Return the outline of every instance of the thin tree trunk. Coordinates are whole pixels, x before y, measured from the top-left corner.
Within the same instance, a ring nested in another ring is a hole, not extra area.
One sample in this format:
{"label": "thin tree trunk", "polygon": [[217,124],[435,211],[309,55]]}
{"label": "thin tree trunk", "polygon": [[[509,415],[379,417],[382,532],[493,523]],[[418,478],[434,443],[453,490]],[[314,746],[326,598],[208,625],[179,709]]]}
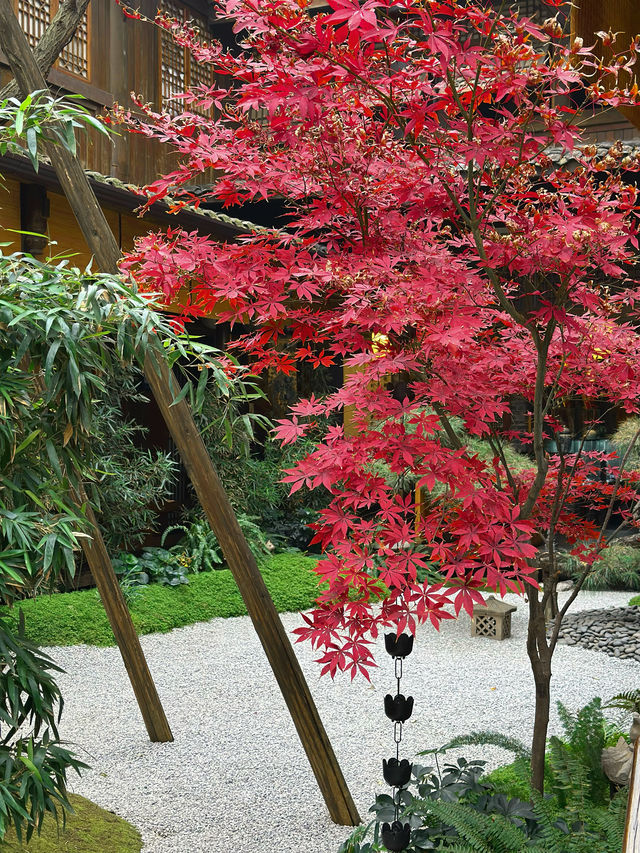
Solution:
{"label": "thin tree trunk", "polygon": [[550,711],[551,660],[552,652],[547,641],[546,632],[546,622],[543,607],[536,590],[532,590],[529,596],[529,617],[527,643],[527,649],[535,682],[535,704],[534,727],[531,751],[531,786],[542,794],[544,790],[544,773],[546,745]]}

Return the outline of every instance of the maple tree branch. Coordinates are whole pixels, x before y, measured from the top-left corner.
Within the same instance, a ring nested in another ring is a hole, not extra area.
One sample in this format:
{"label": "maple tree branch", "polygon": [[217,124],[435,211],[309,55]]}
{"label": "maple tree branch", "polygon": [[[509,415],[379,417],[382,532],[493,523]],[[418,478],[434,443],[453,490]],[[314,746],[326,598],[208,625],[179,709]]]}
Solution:
{"label": "maple tree branch", "polygon": [[498,434],[493,425],[491,425],[489,434],[487,439],[492,449],[499,457],[503,467],[507,480],[516,500],[518,499],[518,489],[512,472],[506,460],[502,443]]}
{"label": "maple tree branch", "polygon": [[447,414],[442,406],[439,402],[433,401],[432,400],[431,405],[440,420],[442,426],[454,449],[459,450],[463,450],[463,445],[452,426]]}
{"label": "maple tree branch", "polygon": [[530,516],[545,482],[548,469],[548,464],[544,451],[544,439],[543,430],[544,418],[543,403],[548,352],[550,340],[549,329],[554,325],[552,320],[542,341],[537,335],[536,347],[538,354],[536,369],[536,379],[534,395],[533,431],[533,447],[536,464],[536,475],[520,512],[520,518],[525,519]]}
{"label": "maple tree branch", "polygon": [[[58,10],[32,52],[40,70],[45,78],[62,51],[71,41],[88,6],[90,0],[60,0]],[[16,81],[12,79],[0,92],[0,100],[20,97],[20,90]]]}

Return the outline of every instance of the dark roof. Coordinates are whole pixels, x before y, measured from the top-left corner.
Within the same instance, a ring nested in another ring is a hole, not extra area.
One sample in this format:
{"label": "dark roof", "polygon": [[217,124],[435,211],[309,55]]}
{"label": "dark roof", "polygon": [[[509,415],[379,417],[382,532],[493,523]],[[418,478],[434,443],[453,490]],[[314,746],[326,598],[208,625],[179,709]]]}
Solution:
{"label": "dark roof", "polygon": [[[174,214],[170,212],[174,199],[168,198],[151,205],[148,211],[150,217],[161,222],[180,226],[186,229],[195,229],[223,240],[231,240],[242,234],[265,232],[270,230],[254,223],[215,211],[202,209],[187,205]],[[98,200],[102,204],[124,212],[134,213],[146,200],[137,187],[123,182],[118,179],[87,170],[87,175]],[[54,168],[45,159],[40,163],[38,174],[35,173],[28,158],[8,153],[0,158],[0,173],[10,176],[20,181],[40,184],[51,190],[60,192],[61,188]]]}

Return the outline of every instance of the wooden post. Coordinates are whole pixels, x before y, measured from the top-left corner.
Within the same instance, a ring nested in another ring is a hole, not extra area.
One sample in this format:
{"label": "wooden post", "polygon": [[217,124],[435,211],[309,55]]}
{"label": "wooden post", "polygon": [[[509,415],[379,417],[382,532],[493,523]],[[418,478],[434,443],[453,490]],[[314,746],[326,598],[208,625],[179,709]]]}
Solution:
{"label": "wooden post", "polygon": [[[338,824],[357,825],[360,819],[299,664],[227,497],[207,453],[186,400],[173,404],[179,386],[165,363],[149,355],[145,364],[145,374],[198,495],[199,500],[218,539],[280,687],[332,818]],[[59,180],[89,247],[102,271],[117,273],[120,250],[78,160],[63,148],[50,145],[47,150]],[[11,0],[0,0],[0,43],[23,94],[46,86],[13,12]]]}
{"label": "wooden post", "polygon": [[215,471],[186,401],[173,402],[179,391],[177,381],[164,362],[150,358],[144,372],[163,416],[169,428],[203,508],[220,544],[281,690],[333,820],[344,825],[358,825],[360,819],[292,647],[223,487]]}
{"label": "wooden post", "polygon": [[631,778],[630,778],[622,853],[637,853],[640,849],[640,737],[635,742]]}
{"label": "wooden post", "polygon": [[93,576],[118,645],[151,742],[173,742],[173,737],[127,606],[125,601],[91,505],[82,487],[77,496],[78,502],[84,505],[86,515],[93,529],[91,539],[82,538],[82,547]]}

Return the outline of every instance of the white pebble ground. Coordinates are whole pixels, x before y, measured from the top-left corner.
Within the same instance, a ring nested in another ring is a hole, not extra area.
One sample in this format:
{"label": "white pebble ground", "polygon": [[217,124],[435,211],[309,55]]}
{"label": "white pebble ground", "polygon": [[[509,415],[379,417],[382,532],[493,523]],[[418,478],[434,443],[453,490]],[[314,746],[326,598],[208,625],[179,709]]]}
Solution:
{"label": "white pebble ground", "polygon": [[[150,744],[118,651],[80,646],[47,650],[67,672],[58,679],[66,701],[60,733],[92,768],[79,780],[71,779],[71,789],[126,818],[142,832],[144,853],[334,853],[349,831],[332,823],[249,617],[204,622],[165,634],[142,637],[142,644],[175,738],[172,744]],[[406,661],[403,688],[415,697],[415,712],[405,728],[402,755],[410,758],[419,750],[440,745],[455,735],[489,727],[529,741],[533,716],[533,683],[525,647],[526,603],[516,600],[511,639],[502,642],[470,636],[469,617],[445,623],[439,633],[428,626],[420,629],[413,654]],[[392,726],[383,713],[383,695],[394,688],[392,660],[379,647],[373,681],[321,678],[309,645],[294,646],[358,809],[364,818],[376,792],[385,790],[380,761],[393,753]],[[617,692],[640,687],[640,661],[615,659],[599,652],[559,645],[554,658],[552,698],[576,710],[597,694],[605,699]],[[581,593],[574,610],[626,605],[629,593]],[[501,763],[511,760],[509,754],[492,748],[467,748],[465,755]],[[298,613],[282,616],[287,631],[300,623]],[[550,731],[559,730],[554,713]]]}

